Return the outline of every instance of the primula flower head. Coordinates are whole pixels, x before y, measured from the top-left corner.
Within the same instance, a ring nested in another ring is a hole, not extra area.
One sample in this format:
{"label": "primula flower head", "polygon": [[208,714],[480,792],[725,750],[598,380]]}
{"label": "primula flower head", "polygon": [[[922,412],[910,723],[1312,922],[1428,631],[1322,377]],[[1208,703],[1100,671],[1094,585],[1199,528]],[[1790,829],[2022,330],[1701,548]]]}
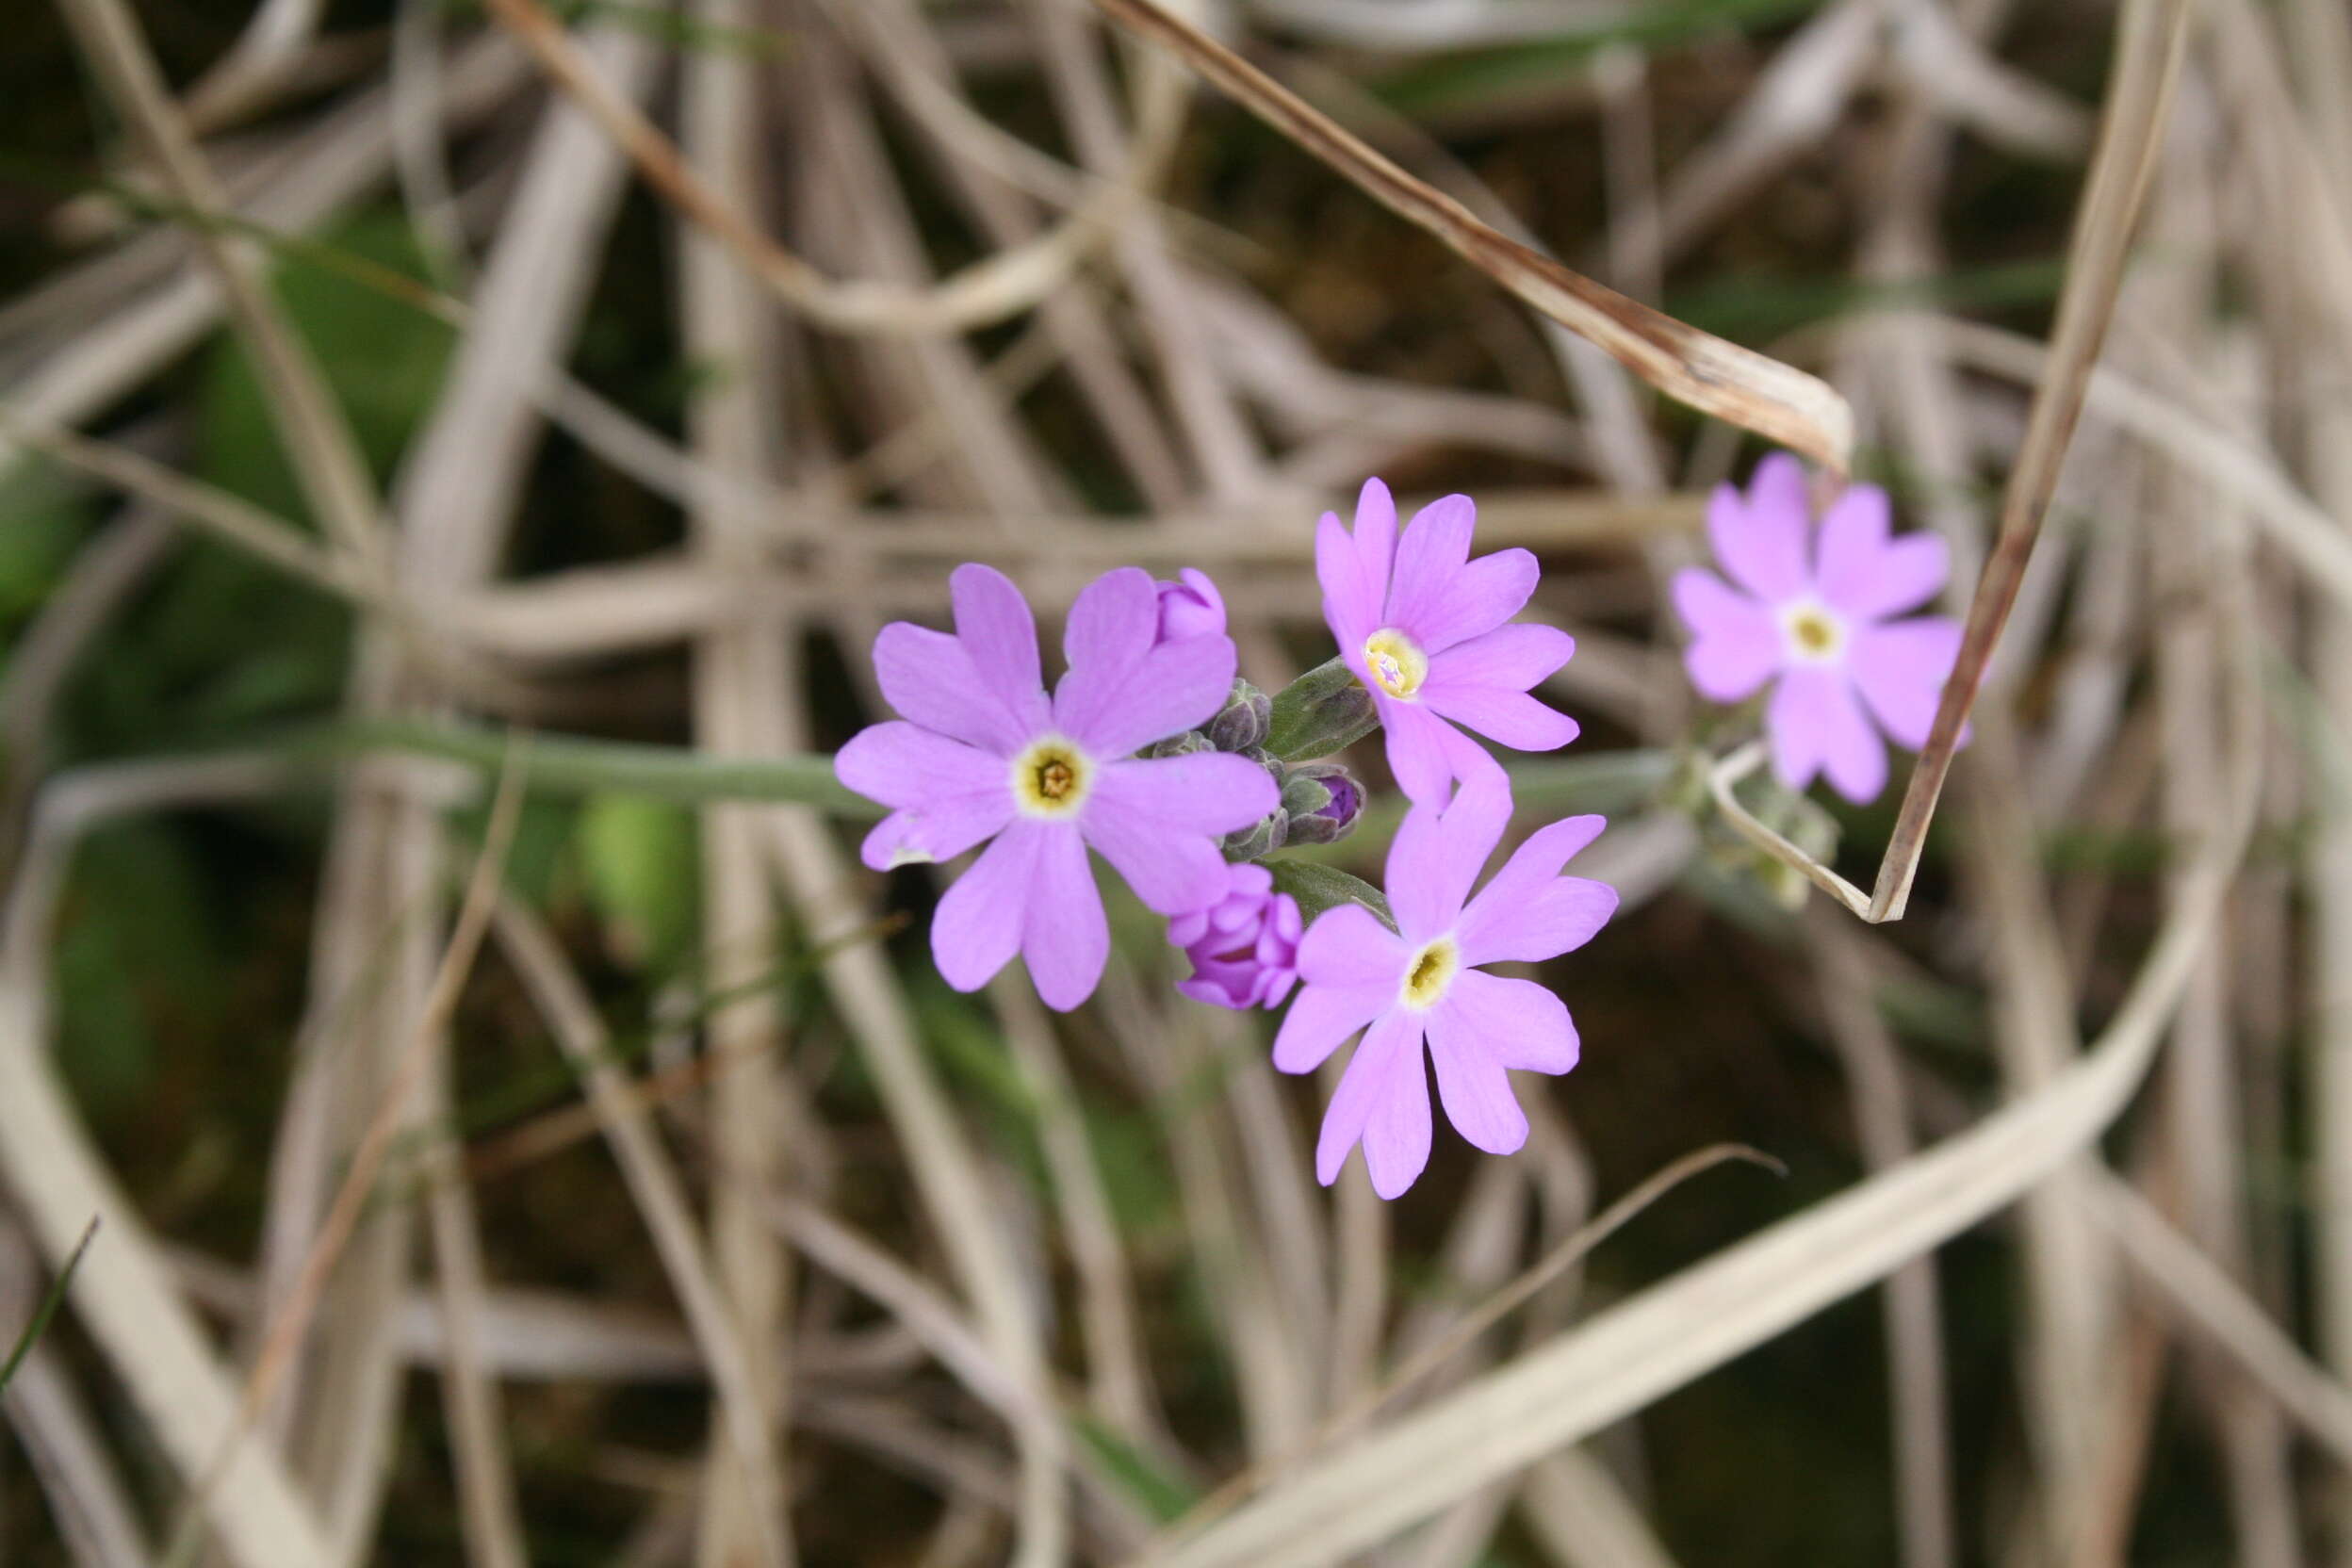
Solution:
{"label": "primula flower head", "polygon": [[1227,629],[1227,614],[1220,592],[1205,572],[1189,567],[1181,569],[1178,581],[1157,581],[1158,641],[1170,642],[1197,636],[1223,636]]}
{"label": "primula flower head", "polygon": [[1194,1000],[1234,1009],[1280,1005],[1297,979],[1297,954],[1302,932],[1302,916],[1293,897],[1274,890],[1272,874],[1263,864],[1244,863],[1229,866],[1229,884],[1223,898],[1202,908],[1176,916],[1169,923],[1168,941],[1184,950],[1193,969],[1192,976],[1178,983],[1178,989]]}
{"label": "primula flower head", "polygon": [[1584,944],[1616,909],[1617,893],[1604,883],[1559,874],[1564,862],[1598,836],[1605,819],[1590,814],[1555,823],[1532,835],[1474,897],[1470,887],[1499,841],[1511,809],[1507,780],[1498,768],[1463,782],[1447,807],[1415,804],[1390,848],[1385,890],[1397,923],[1393,931],[1361,905],[1339,905],[1318,918],[1299,946],[1298,967],[1301,985],[1274,1043],[1274,1064],[1284,1072],[1311,1072],[1357,1030],[1365,1030],[1326,1113],[1317,1148],[1317,1178],[1331,1184],[1355,1145],[1362,1143],[1374,1190],[1385,1200],[1405,1191],[1426,1167],[1432,1127],[1424,1064],[1425,1039],[1447,1119],[1470,1144],[1493,1153],[1512,1153],[1524,1143],[1528,1126],[1509,1082],[1510,1069],[1563,1074],[1578,1060],[1578,1038],[1566,1008],[1554,993],[1533,981],[1489,974],[1482,964],[1547,959]]}
{"label": "primula flower head", "polygon": [[1349,668],[1372,694],[1386,736],[1387,758],[1400,788],[1414,802],[1442,802],[1449,780],[1500,771],[1490,756],[1454,727],[1459,724],[1520,751],[1553,750],[1576,737],[1576,723],[1528,695],[1530,688],[1563,665],[1574,652],[1574,639],[1553,627],[1506,623],[1525,605],[1538,581],[1538,563],[1526,549],[1508,549],[1472,561],[1467,558],[1476,509],[1467,496],[1446,496],[1418,512],[1399,539],[1394,502],[1384,483],[1373,478],[1359,494],[1352,533],[1330,513],[1317,525],[1316,564],[1327,622]]}
{"label": "primula flower head", "polygon": [[1732,581],[1695,566],[1675,575],[1674,603],[1694,634],[1685,660],[1693,686],[1711,701],[1739,703],[1778,678],[1764,716],[1775,775],[1790,790],[1804,790],[1819,773],[1856,805],[1875,799],[1886,780],[1886,755],[1878,729],[1914,751],[1923,746],[1961,639],[1960,623],[1940,614],[1896,619],[1940,593],[1949,571],[1945,542],[1931,533],[1890,537],[1888,495],[1872,484],[1851,484],[1827,509],[1814,535],[1802,466],[1788,453],[1772,453],[1758,465],[1745,497],[1728,483],[1718,487],[1710,502],[1707,524],[1716,559]]}
{"label": "primula flower head", "polygon": [[1234,645],[1220,632],[1160,641],[1160,601],[1149,574],[1134,567],[1108,572],[1079,594],[1065,627],[1066,671],[1050,700],[1042,684],[1035,621],[1017,587],[993,568],[966,564],[951,576],[955,634],[892,622],[876,638],[874,661],[884,696],[903,718],[866,728],[839,752],[835,770],[845,786],[894,808],[866,838],[861,856],[871,868],[945,859],[986,841],[987,849],[940,899],[932,925],[933,956],[943,977],[957,989],[974,990],[1021,952],[1044,1002],[1065,1011],[1092,994],[1107,956],[1108,927],[1086,855],[1089,845],[1110,862],[1150,908],[1174,915],[1222,897],[1228,874],[1216,839],[1273,810],[1280,792],[1264,768],[1243,757],[1209,752],[1161,759],[1137,759],[1137,749],[1197,726],[1223,705],[1234,676]]}

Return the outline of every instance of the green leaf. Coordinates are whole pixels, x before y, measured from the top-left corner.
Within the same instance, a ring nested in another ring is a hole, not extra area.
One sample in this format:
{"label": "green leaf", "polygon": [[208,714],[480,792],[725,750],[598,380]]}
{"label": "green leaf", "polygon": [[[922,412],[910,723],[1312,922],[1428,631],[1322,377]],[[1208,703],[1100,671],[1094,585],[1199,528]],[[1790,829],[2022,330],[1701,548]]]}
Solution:
{"label": "green leaf", "polygon": [[1276,890],[1290,894],[1298,903],[1303,919],[1310,923],[1325,911],[1344,904],[1356,904],[1369,910],[1393,930],[1396,923],[1380,890],[1366,882],[1333,866],[1283,858],[1260,862],[1272,874]]}
{"label": "green leaf", "polygon": [[1181,1478],[1168,1473],[1146,1454],[1093,1417],[1082,1413],[1071,1418],[1072,1429],[1108,1472],[1160,1525],[1172,1524],[1198,1503],[1198,1494]]}
{"label": "green leaf", "polygon": [[[371,468],[385,478],[436,398],[456,336],[455,328],[384,292],[309,259],[303,248],[278,248],[271,280],[290,322],[312,351]],[[284,452],[261,384],[242,346],[224,334],[207,363],[200,414],[201,476],[284,516],[306,516],[302,495]],[[381,207],[318,237],[318,244],[420,285],[431,281],[422,251],[403,216]]]}
{"label": "green leaf", "polygon": [[591,797],[579,814],[576,836],[589,903],[605,921],[613,950],[625,962],[666,970],[690,950],[695,939],[699,900],[699,849],[694,814],[678,805],[636,795],[612,794]]}
{"label": "green leaf", "polygon": [[99,1228],[99,1220],[93,1217],[4,1364],[0,1364],[0,1391],[5,1391],[24,1359],[43,1335],[63,1301],[73,1278]]}

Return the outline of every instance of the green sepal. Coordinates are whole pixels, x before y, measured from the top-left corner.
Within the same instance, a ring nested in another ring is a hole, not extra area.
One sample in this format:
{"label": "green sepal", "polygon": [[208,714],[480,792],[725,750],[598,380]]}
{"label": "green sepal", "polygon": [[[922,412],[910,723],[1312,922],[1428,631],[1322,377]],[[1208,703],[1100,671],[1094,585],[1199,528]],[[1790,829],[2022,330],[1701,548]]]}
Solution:
{"label": "green sepal", "polygon": [[1334,659],[1302,675],[1273,698],[1265,748],[1283,762],[1299,762],[1329,756],[1370,734],[1380,725],[1373,696],[1342,659]]}

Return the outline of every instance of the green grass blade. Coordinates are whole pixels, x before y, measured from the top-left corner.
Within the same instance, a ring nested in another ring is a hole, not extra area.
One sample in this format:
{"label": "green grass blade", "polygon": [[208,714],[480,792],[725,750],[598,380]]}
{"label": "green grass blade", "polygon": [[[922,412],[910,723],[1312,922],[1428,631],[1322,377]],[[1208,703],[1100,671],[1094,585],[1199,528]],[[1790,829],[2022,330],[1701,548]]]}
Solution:
{"label": "green grass blade", "polygon": [[0,1392],[4,1392],[23,1361],[43,1335],[63,1301],[74,1275],[99,1228],[99,1220],[93,1217],[5,1362],[0,1364]]}

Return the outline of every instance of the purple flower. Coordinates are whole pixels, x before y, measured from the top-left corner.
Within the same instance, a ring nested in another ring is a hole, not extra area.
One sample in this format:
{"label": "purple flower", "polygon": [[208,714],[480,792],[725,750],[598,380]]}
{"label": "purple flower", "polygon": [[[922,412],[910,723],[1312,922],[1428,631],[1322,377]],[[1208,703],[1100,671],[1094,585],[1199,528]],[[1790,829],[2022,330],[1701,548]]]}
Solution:
{"label": "purple flower", "polygon": [[1168,642],[1201,636],[1223,636],[1227,629],[1226,610],[1219,591],[1205,572],[1188,567],[1181,569],[1178,581],[1161,581],[1155,584],[1158,608],[1158,641]]}
{"label": "purple flower", "polygon": [[1321,517],[1316,537],[1316,566],[1326,620],[1349,668],[1372,694],[1385,735],[1388,762],[1402,791],[1415,802],[1442,802],[1449,779],[1499,771],[1492,758],[1453,726],[1460,724],[1506,745],[1527,751],[1555,749],[1576,737],[1578,725],[1527,694],[1572,657],[1574,639],[1555,628],[1508,622],[1528,600],[1539,576],[1535,557],[1516,548],[1468,561],[1476,508],[1464,495],[1445,496],[1416,514],[1399,540],[1393,499],[1384,484],[1373,478],[1362,487],[1351,535],[1331,513]]}
{"label": "purple flower", "polygon": [[1202,908],[1175,916],[1169,923],[1169,942],[1184,950],[1193,967],[1193,976],[1178,983],[1178,989],[1193,1000],[1235,1009],[1277,1005],[1287,996],[1297,977],[1297,956],[1301,934],[1301,914],[1290,895],[1274,891],[1271,873],[1263,865],[1245,863],[1229,867],[1230,881],[1224,898]]}
{"label": "purple flower", "polygon": [[939,971],[958,990],[977,989],[1020,951],[1044,1001],[1066,1011],[1091,994],[1105,962],[1109,932],[1086,850],[1099,851],[1152,909],[1172,915],[1217,900],[1228,885],[1216,838],[1270,812],[1279,792],[1264,769],[1244,758],[1208,752],[1152,760],[1134,758],[1136,749],[1200,723],[1223,704],[1234,673],[1234,646],[1222,634],[1158,644],[1154,584],[1136,567],[1110,571],[1081,592],[1069,615],[1064,643],[1069,667],[1050,701],[1042,685],[1035,621],[1018,588],[995,569],[966,564],[951,576],[955,635],[898,622],[883,628],[874,644],[874,665],[884,695],[904,719],[867,727],[838,753],[836,772],[844,785],[894,809],[864,841],[862,858],[871,868],[945,859],[989,840],[987,849],[940,899],[931,931]]}
{"label": "purple flower", "polygon": [[1675,606],[1695,635],[1685,659],[1694,687],[1714,702],[1740,702],[1778,676],[1765,716],[1775,774],[1791,790],[1803,790],[1821,772],[1845,798],[1861,805],[1877,797],[1887,778],[1885,747],[1871,723],[1911,750],[1923,747],[1961,640],[1960,623],[1940,614],[1892,620],[1939,593],[1949,571],[1944,541],[1931,533],[1890,538],[1888,497],[1876,485],[1852,484],[1828,507],[1812,546],[1805,475],[1796,458],[1776,451],[1758,464],[1745,498],[1730,484],[1719,485],[1709,504],[1708,526],[1716,558],[1738,587],[1699,567],[1681,571],[1672,583]]}
{"label": "purple flower", "polygon": [[1310,1072],[1358,1029],[1366,1029],[1326,1113],[1317,1148],[1317,1178],[1332,1184],[1352,1148],[1362,1142],[1374,1190],[1386,1200],[1407,1189],[1426,1166],[1432,1131],[1422,1049],[1426,1037],[1447,1118],[1470,1144],[1494,1153],[1511,1153],[1525,1142],[1528,1125],[1511,1091],[1508,1069],[1563,1074],[1578,1060],[1578,1038],[1563,1003],[1536,982],[1488,974],[1478,965],[1546,959],[1580,946],[1606,923],[1619,902],[1614,890],[1599,882],[1559,874],[1561,865],[1600,833],[1605,820],[1592,814],[1560,821],[1532,834],[1474,898],[1469,888],[1499,841],[1511,808],[1507,781],[1498,769],[1464,782],[1448,807],[1413,806],[1390,848],[1385,888],[1398,926],[1394,932],[1360,905],[1340,905],[1320,916],[1300,944],[1298,967],[1302,985],[1273,1043],[1273,1063],[1284,1072]]}

